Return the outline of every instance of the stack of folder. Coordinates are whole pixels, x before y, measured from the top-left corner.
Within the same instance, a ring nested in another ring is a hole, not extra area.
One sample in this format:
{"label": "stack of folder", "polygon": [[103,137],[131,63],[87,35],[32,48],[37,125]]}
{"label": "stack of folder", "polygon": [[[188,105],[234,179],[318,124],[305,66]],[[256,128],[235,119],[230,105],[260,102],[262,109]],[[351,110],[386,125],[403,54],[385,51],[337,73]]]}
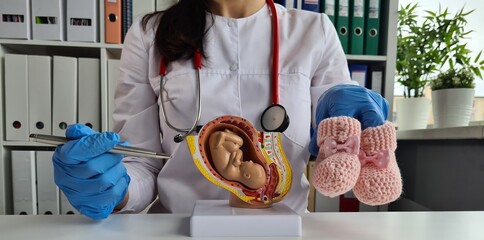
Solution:
{"label": "stack of folder", "polygon": [[177,0],[104,0],[105,11],[104,15],[105,29],[105,43],[118,44],[122,44],[129,29],[133,22],[133,19],[155,11],[163,11],[170,7],[178,2]]}
{"label": "stack of folder", "polygon": [[379,36],[381,13],[381,5],[380,0],[370,0],[366,8],[365,17],[366,22],[365,29],[366,29],[365,34],[365,48],[364,53],[367,55],[379,55]]}
{"label": "stack of folder", "polygon": [[105,14],[104,18],[105,26],[105,42],[115,44],[121,44],[123,39],[122,38],[123,34],[122,29],[123,31],[122,22],[123,24],[122,13],[122,0],[105,0]]}
{"label": "stack of folder", "polygon": [[12,173],[13,203],[14,215],[48,215],[71,214],[80,214],[69,202],[63,193],[55,186],[52,162],[53,151],[36,151],[14,150],[11,153]]}
{"label": "stack of folder", "polygon": [[0,3],[0,17],[2,18],[0,21],[0,38],[31,39],[30,10],[30,0],[2,0]]}
{"label": "stack of folder", "polygon": [[67,41],[90,42],[99,42],[98,13],[98,0],[67,0],[66,7],[66,12],[67,22],[66,20]]}
{"label": "stack of folder", "polygon": [[343,49],[346,54],[363,55],[379,55],[379,38],[380,16],[381,0],[321,0],[321,12],[326,13],[335,26]]}
{"label": "stack of folder", "polygon": [[101,131],[101,119],[100,60],[93,58],[81,58],[58,56],[41,56],[17,54],[5,54],[5,131],[6,129],[5,140],[10,141],[29,141],[29,135],[34,133],[51,135],[64,136],[66,127],[71,124],[78,122],[85,124],[97,131]]}
{"label": "stack of folder", "polygon": [[351,79],[359,83],[360,86],[363,86],[376,92],[382,95],[385,93],[382,91],[383,87],[384,66],[380,65],[352,64],[347,65],[349,68]]}
{"label": "stack of folder", "polygon": [[[99,42],[98,0],[1,0],[0,5],[0,14],[2,18],[0,22],[0,38],[8,38],[92,42]],[[346,54],[367,55],[379,55],[379,36],[381,0],[276,0],[274,1],[288,8],[297,8],[310,11],[326,13],[335,26],[342,46]],[[121,44],[134,19],[150,12],[166,10],[179,0],[103,0],[104,7],[105,43]]]}
{"label": "stack of folder", "polygon": [[62,0],[38,0],[36,1],[31,1],[31,10],[32,38],[38,40],[50,40],[65,41],[65,12],[64,10],[65,6],[65,2]]}
{"label": "stack of folder", "polygon": [[379,55],[379,40],[380,16],[381,0],[322,0],[324,3],[324,8],[322,12],[326,13],[335,26],[343,49],[346,54],[363,55]]}
{"label": "stack of folder", "polygon": [[97,0],[37,0],[33,1],[27,0],[0,0],[0,15],[2,18],[0,22],[0,38],[29,39],[42,40],[65,41],[98,42],[98,17],[97,10],[99,5]]}
{"label": "stack of folder", "polygon": [[[104,40],[105,43],[121,44],[134,19],[143,15],[156,11],[162,11],[167,9],[178,2],[178,0],[34,0],[0,0],[0,38],[25,39],[84,42],[99,42],[99,19],[104,17]],[[104,16],[98,16],[100,4],[104,4]]]}
{"label": "stack of folder", "polygon": [[345,53],[357,55],[379,55],[379,42],[380,16],[381,0],[293,0],[276,0],[275,2],[280,4],[289,8],[294,8],[321,13],[325,13],[334,25],[338,33],[339,39]]}

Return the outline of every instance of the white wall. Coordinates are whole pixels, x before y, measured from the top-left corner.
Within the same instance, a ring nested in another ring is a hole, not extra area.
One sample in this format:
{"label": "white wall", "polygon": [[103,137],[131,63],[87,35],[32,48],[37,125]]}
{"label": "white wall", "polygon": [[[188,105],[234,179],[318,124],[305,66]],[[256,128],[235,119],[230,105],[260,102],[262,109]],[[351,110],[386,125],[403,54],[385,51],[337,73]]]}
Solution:
{"label": "white wall", "polygon": [[[420,8],[418,9],[420,14],[424,14],[423,10],[437,11],[439,7],[439,2],[443,10],[447,7],[452,15],[456,13],[461,8],[465,6],[464,10],[467,11],[475,9],[473,13],[467,17],[468,23],[466,27],[469,30],[474,30],[474,32],[470,34],[470,39],[468,39],[468,46],[473,52],[475,57],[479,51],[484,50],[484,1],[480,0],[469,0],[465,1],[447,0],[432,0],[428,1],[408,0],[399,0],[399,4],[404,6],[410,3],[419,3]],[[476,83],[476,96],[484,97],[484,80],[477,78]],[[395,91],[395,95],[403,95],[403,88],[396,84]],[[484,61],[484,52],[480,59]]]}

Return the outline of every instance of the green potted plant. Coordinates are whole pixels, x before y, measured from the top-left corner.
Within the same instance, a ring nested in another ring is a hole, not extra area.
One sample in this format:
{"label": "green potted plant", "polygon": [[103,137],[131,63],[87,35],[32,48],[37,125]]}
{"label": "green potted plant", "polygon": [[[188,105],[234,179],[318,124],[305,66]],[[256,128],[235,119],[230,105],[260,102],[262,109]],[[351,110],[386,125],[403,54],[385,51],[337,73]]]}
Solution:
{"label": "green potted plant", "polygon": [[447,8],[443,11],[440,9],[436,12],[427,11],[428,14],[427,19],[434,24],[435,32],[439,39],[439,43],[435,49],[439,51],[443,57],[441,64],[441,69],[448,68],[448,70],[441,72],[431,80],[430,84],[432,97],[432,105],[434,121],[434,127],[438,128],[445,127],[449,127],[468,126],[472,111],[473,101],[475,92],[474,87],[475,87],[474,80],[477,77],[482,79],[482,75],[481,70],[484,70],[484,61],[479,60],[482,52],[479,52],[475,58],[471,57],[472,52],[467,46],[464,40],[473,32],[465,29],[467,22],[465,18],[475,10],[465,12],[462,7],[455,15],[451,16]]}
{"label": "green potted plant", "polygon": [[[480,70],[484,68],[481,66],[477,71],[477,73],[469,67],[464,67],[457,69],[450,69],[439,74],[436,78],[432,80],[430,85],[432,90],[432,104],[434,123],[435,128],[451,127],[468,126],[472,112],[474,96],[475,94],[475,85],[474,81],[476,76],[482,78]],[[480,55],[478,55],[477,60]]]}
{"label": "green potted plant", "polygon": [[438,44],[438,37],[430,18],[419,21],[419,16],[416,12],[419,4],[409,4],[405,6],[401,6],[398,12],[397,45],[397,62],[396,60],[397,82],[404,86],[403,99],[396,100],[396,105],[397,125],[399,130],[412,129],[421,129],[427,127],[430,105],[430,99],[424,97],[424,89],[428,84],[432,75],[438,68],[441,64],[444,58],[434,47]]}
{"label": "green potted plant", "polygon": [[462,68],[458,69],[448,69],[447,71],[439,73],[435,79],[430,82],[431,91],[435,91],[443,89],[458,89],[467,88],[474,89],[475,85],[474,80],[474,73],[468,68]]}

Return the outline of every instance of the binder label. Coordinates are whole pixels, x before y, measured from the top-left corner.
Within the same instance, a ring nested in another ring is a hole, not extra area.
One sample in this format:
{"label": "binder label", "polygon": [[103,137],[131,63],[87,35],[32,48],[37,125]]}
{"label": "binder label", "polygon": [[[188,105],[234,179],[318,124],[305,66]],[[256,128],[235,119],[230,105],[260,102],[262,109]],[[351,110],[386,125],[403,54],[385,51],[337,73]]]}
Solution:
{"label": "binder label", "polygon": [[73,26],[90,26],[92,25],[91,20],[92,19],[82,18],[71,18],[70,21],[70,25]]}
{"label": "binder label", "polygon": [[335,8],[334,4],[335,6],[334,0],[326,0],[325,5],[325,14],[329,15],[330,16],[334,16],[335,14]]}
{"label": "binder label", "polygon": [[368,17],[374,19],[378,19],[379,11],[379,0],[370,0],[369,5],[369,13]]}
{"label": "binder label", "polygon": [[346,17],[350,16],[349,15],[349,5],[348,0],[340,0],[339,5],[339,16]]}
{"label": "binder label", "polygon": [[38,24],[56,24],[57,22],[57,18],[54,16],[38,16],[34,19],[36,19],[35,23]]}
{"label": "binder label", "polygon": [[24,21],[24,15],[17,15],[7,14],[3,14],[2,17],[2,21],[5,22],[10,22],[23,23]]}
{"label": "binder label", "polygon": [[354,17],[364,17],[364,0],[354,0]]}

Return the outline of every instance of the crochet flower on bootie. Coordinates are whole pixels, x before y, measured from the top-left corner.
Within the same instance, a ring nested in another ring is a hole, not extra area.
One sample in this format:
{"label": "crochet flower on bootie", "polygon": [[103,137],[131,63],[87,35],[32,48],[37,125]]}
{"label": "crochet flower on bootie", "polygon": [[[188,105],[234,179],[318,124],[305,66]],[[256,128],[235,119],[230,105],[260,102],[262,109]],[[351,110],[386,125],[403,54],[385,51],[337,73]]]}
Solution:
{"label": "crochet flower on bootie", "polygon": [[341,117],[334,117],[325,119],[319,123],[318,130],[317,143],[319,147],[319,151],[313,174],[312,183],[316,190],[322,194],[329,197],[334,197],[345,193],[353,188],[358,178],[360,171],[360,163],[357,156],[359,151],[360,141],[361,126],[359,121],[353,118],[343,116]]}
{"label": "crochet flower on bootie", "polygon": [[395,150],[397,145],[396,138],[396,133],[394,125],[390,122],[386,122],[383,126],[371,127],[362,131],[361,136],[361,145],[359,155],[361,166],[360,175],[353,191],[359,201],[368,205],[382,205],[394,201],[399,198],[402,192],[402,181],[400,171],[396,161]]}

